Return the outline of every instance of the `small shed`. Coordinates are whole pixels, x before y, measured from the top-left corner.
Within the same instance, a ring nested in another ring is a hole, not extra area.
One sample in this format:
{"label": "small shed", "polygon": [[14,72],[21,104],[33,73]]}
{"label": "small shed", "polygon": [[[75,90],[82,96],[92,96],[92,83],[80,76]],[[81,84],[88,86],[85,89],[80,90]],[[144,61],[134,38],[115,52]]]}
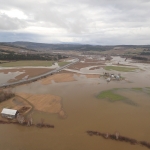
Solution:
{"label": "small shed", "polygon": [[115,77],[114,74],[110,74],[112,75],[109,77],[114,78]]}
{"label": "small shed", "polygon": [[120,76],[118,75],[116,75],[116,79],[119,80],[120,80]]}
{"label": "small shed", "polygon": [[107,82],[110,82],[111,80],[111,78],[107,78]]}
{"label": "small shed", "polygon": [[17,110],[4,108],[3,109],[1,113],[2,117],[9,118],[10,119],[14,119],[16,116],[18,112]]}

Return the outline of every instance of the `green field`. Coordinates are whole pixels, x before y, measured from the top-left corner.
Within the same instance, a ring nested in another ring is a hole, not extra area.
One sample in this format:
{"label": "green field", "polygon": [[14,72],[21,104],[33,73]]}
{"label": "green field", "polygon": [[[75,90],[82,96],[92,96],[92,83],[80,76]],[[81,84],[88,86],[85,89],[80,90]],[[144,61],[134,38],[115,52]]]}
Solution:
{"label": "green field", "polygon": [[100,93],[97,97],[100,99],[105,99],[109,100],[113,102],[123,100],[126,98],[122,96],[113,92],[114,91],[107,90],[109,91],[104,91]]}
{"label": "green field", "polygon": [[144,89],[142,88],[132,88],[133,90],[142,91]]}
{"label": "green field", "polygon": [[0,64],[0,66],[5,67],[15,67],[30,66],[52,66],[52,61],[36,61],[30,60],[32,61],[28,60],[30,61],[19,61],[11,62]]}
{"label": "green field", "polygon": [[[32,66],[46,66],[44,67],[52,66],[53,62],[54,61],[44,61],[40,60],[42,61],[38,60],[37,61],[35,60],[31,60],[27,61],[17,61],[4,63],[0,64],[1,67],[17,67]],[[68,62],[58,62],[58,64],[60,67],[66,65],[70,63]]]}
{"label": "green field", "polygon": [[104,69],[107,70],[112,70],[124,72],[129,72],[134,71],[138,68],[133,68],[125,67],[111,66],[105,66]]}
{"label": "green field", "polygon": [[58,62],[58,64],[60,67],[66,65],[70,63],[68,62]]}

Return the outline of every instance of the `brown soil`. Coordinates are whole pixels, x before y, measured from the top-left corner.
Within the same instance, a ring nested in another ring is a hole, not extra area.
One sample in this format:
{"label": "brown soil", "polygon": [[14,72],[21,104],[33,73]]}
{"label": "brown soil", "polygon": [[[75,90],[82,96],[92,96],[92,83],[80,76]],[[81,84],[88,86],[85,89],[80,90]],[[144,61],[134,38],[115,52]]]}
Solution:
{"label": "brown soil", "polygon": [[32,96],[32,94],[26,93],[17,93],[17,95],[25,99],[27,99]]}
{"label": "brown soil", "polygon": [[29,110],[30,108],[31,107],[24,106],[22,107],[18,110],[19,112],[19,113],[23,114]]}
{"label": "brown soil", "polygon": [[75,73],[64,72],[60,72],[62,73],[55,74],[46,78],[45,78],[41,80],[42,84],[46,84],[44,85],[49,84],[50,84],[52,80],[53,80],[58,83],[59,82],[66,82],[75,81],[74,77],[73,77]]}
{"label": "brown soil", "polygon": [[83,63],[79,62],[75,64],[70,66],[69,68],[68,66],[68,69],[72,69],[79,70],[82,68],[88,67],[91,66],[102,65],[104,64],[99,62],[97,63]]}
{"label": "brown soil", "polygon": [[48,72],[52,70],[51,69],[43,68],[24,68],[20,69],[8,69],[0,70],[0,72],[2,72],[6,74],[8,74],[8,72],[15,72],[19,71],[20,72],[25,72],[19,75],[14,79],[9,80],[9,82],[12,82],[20,80],[26,76],[28,75],[28,79],[29,78],[43,74]]}
{"label": "brown soil", "polygon": [[62,108],[61,100],[62,99],[58,96],[47,94],[38,94],[34,95],[25,93],[19,93],[18,95],[26,99],[33,105],[35,109],[41,111],[51,113],[58,113],[61,117],[65,117],[65,114]]}
{"label": "brown soil", "polygon": [[[81,74],[76,73],[72,73],[68,71],[63,70],[62,72],[61,70],[61,72],[48,77],[41,80],[42,84],[47,85],[47,84],[51,84],[53,80],[54,81],[58,83],[63,82],[67,82],[76,81],[76,78],[75,80],[74,75],[80,76]],[[98,78],[101,76],[97,74],[86,74],[84,75],[88,78]]]}

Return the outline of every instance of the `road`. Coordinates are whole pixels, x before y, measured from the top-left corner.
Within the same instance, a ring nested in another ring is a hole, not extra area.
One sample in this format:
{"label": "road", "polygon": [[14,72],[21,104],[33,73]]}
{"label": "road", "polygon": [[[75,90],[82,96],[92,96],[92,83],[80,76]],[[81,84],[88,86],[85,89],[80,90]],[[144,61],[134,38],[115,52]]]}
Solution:
{"label": "road", "polygon": [[0,88],[4,88],[5,87],[6,88],[7,87],[23,84],[33,82],[46,77],[54,74],[70,66],[71,65],[72,65],[78,62],[79,60],[77,57],[74,61],[64,66],[58,68],[47,73],[34,77],[30,78],[31,79],[16,81],[18,82],[9,83],[1,85],[0,84]]}

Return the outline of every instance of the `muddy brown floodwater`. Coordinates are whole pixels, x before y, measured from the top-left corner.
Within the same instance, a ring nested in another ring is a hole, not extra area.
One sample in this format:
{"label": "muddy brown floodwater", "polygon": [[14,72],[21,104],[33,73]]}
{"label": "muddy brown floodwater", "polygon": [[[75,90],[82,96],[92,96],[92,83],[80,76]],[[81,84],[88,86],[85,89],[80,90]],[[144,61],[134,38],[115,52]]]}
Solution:
{"label": "muddy brown floodwater", "polygon": [[[88,130],[100,131],[104,133],[113,133],[117,131],[122,135],[135,139],[139,141],[146,141],[150,142],[150,94],[141,91],[136,90],[132,90],[132,88],[137,87],[150,87],[150,81],[146,80],[148,76],[143,70],[139,75],[131,73],[125,73],[124,75],[128,77],[131,82],[121,81],[113,81],[108,83],[102,78],[89,78],[78,76],[76,81],[57,83],[54,82],[50,84],[43,85],[41,81],[39,81],[29,84],[16,87],[12,90],[17,93],[45,94],[49,94],[56,95],[62,98],[62,103],[63,109],[68,117],[64,119],[60,118],[58,114],[51,114],[33,110],[32,115],[34,123],[40,122],[41,117],[47,123],[53,124],[56,127],[53,129],[40,129],[32,127],[25,127],[17,125],[0,125],[0,149],[5,150],[143,150],[148,148],[138,145],[132,145],[127,143],[114,141],[95,136],[90,137],[86,133],[87,129]],[[111,102],[106,100],[101,100],[96,97],[101,91],[113,89],[114,88],[119,88],[118,93],[126,97],[137,105],[134,105],[120,101],[115,102]]]}

